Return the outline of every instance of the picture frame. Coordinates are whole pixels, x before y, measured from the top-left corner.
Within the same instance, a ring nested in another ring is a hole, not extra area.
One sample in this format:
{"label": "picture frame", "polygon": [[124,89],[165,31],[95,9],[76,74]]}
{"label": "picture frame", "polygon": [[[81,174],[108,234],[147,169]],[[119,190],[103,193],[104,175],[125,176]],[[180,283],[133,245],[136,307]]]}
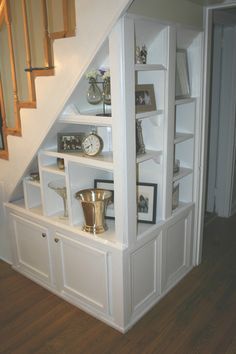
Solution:
{"label": "picture frame", "polygon": [[136,113],[148,112],[155,111],[156,109],[156,101],[155,96],[154,85],[152,84],[144,84],[140,85],[136,85],[135,88],[135,105]]}
{"label": "picture frame", "polygon": [[69,152],[81,152],[82,150],[81,144],[86,134],[81,132],[79,133],[58,133],[57,136],[57,146],[58,152],[68,153]]}
{"label": "picture frame", "polygon": [[142,128],[142,121],[140,120],[136,120],[136,155],[145,154],[146,150],[145,151],[145,146],[143,137]]}
{"label": "picture frame", "polygon": [[[138,222],[153,224],[157,223],[156,222],[156,217],[157,195],[157,191],[158,187],[157,184],[151,183],[145,183],[141,182],[137,184],[137,208]],[[107,206],[106,215],[105,217],[108,219],[115,219],[114,200],[114,180],[94,179],[94,188],[100,188],[113,191],[112,202]]]}
{"label": "picture frame", "polygon": [[174,186],[173,184],[172,197],[172,210],[175,210],[179,205],[179,184],[175,184]]}
{"label": "picture frame", "polygon": [[96,188],[108,190],[112,191],[112,195],[111,202],[107,205],[105,218],[109,219],[113,219],[115,218],[114,201],[114,181],[112,180],[94,179],[94,188]]}
{"label": "picture frame", "polygon": [[177,99],[186,98],[190,97],[191,94],[190,90],[189,73],[188,67],[187,52],[185,49],[178,49],[176,53],[176,70],[175,91],[175,95]]}

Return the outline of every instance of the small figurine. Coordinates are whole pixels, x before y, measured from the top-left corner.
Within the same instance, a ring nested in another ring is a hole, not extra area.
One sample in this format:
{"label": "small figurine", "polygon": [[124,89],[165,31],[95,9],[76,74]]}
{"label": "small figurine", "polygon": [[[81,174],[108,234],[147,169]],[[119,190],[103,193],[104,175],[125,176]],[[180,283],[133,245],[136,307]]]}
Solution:
{"label": "small figurine", "polygon": [[145,45],[143,45],[141,50],[140,52],[141,62],[142,64],[146,64],[147,60],[147,50]]}
{"label": "small figurine", "polygon": [[136,46],[136,64],[142,64],[143,62],[142,61],[140,47],[138,46]]}

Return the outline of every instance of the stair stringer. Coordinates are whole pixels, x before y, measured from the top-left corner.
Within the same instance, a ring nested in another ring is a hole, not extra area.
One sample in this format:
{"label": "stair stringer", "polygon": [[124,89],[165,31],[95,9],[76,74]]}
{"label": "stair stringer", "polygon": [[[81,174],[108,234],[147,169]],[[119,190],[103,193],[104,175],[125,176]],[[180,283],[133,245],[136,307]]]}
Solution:
{"label": "stair stringer", "polygon": [[8,140],[9,160],[0,160],[0,180],[5,184],[5,194],[8,201],[12,199],[12,195],[18,184],[22,178],[52,126],[62,111],[80,79],[83,75],[103,42],[119,18],[126,10],[133,0],[116,0],[115,2],[108,0],[93,1],[92,7],[88,5],[87,0],[76,0],[76,21],[78,28],[75,37],[56,40],[54,43],[54,52],[55,76],[49,77],[40,77],[36,78],[36,85],[37,109],[21,109],[21,115],[22,137],[8,136]]}

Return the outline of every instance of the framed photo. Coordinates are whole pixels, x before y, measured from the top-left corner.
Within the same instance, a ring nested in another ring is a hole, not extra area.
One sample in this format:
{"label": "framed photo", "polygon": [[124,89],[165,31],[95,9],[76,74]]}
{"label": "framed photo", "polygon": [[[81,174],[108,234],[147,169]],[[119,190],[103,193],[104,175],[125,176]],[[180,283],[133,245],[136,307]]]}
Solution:
{"label": "framed photo", "polygon": [[145,151],[145,146],[143,137],[142,128],[142,121],[140,120],[136,120],[136,154],[138,155],[143,154],[147,151]]}
{"label": "framed photo", "polygon": [[106,213],[105,217],[109,219],[114,219],[115,212],[114,211],[114,184],[113,180],[109,180],[95,179],[94,182],[94,188],[99,188],[112,191],[112,198],[111,202],[107,205]]}
{"label": "framed photo", "polygon": [[145,84],[141,85],[136,85],[135,90],[135,101],[136,113],[147,112],[153,111],[156,110],[156,102],[155,98],[154,85],[152,84]]}
{"label": "framed photo", "polygon": [[185,98],[190,97],[190,90],[189,77],[188,66],[187,55],[187,51],[183,49],[178,49],[176,55],[176,84],[175,88],[176,94],[176,98]]}
{"label": "framed photo", "polygon": [[[149,183],[137,183],[137,205],[138,221],[140,222],[154,224],[156,221],[156,214],[157,192],[157,184]],[[113,193],[112,203],[108,205],[106,213],[106,218],[114,219],[115,215],[114,209],[114,184],[113,180],[109,180],[95,179],[94,182],[94,188],[100,188],[104,189],[111,190]]]}
{"label": "framed photo", "polygon": [[58,133],[57,138],[58,152],[64,152],[62,153],[69,152],[79,152],[82,150],[81,145],[81,143],[84,137],[85,137],[85,133]]}
{"label": "framed photo", "polygon": [[157,184],[149,183],[138,183],[137,186],[137,201],[138,221],[141,221],[139,222],[154,224],[156,221],[156,213],[157,191]]}
{"label": "framed photo", "polygon": [[178,207],[179,203],[179,184],[177,184],[173,186],[172,197],[172,210],[176,209]]}

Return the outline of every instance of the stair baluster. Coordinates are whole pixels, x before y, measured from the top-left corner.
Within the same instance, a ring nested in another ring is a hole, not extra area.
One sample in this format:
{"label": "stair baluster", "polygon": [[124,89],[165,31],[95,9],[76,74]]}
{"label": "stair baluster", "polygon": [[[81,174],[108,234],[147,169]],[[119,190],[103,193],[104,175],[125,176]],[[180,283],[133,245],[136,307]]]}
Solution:
{"label": "stair baluster", "polygon": [[17,83],[16,75],[15,62],[13,45],[12,32],[11,25],[10,12],[9,3],[10,2],[6,1],[4,10],[6,26],[7,26],[8,36],[8,42],[10,54],[10,60],[11,72],[13,89],[14,105],[14,116],[15,124],[14,128],[7,128],[7,133],[13,135],[21,135],[21,126],[18,101],[19,102],[18,96]]}
{"label": "stair baluster", "polygon": [[47,5],[46,0],[41,0],[42,10],[43,16],[44,34],[44,49],[45,63],[45,67],[49,68],[52,67],[52,59],[51,46],[51,42],[49,34],[48,26],[48,22]]}
{"label": "stair baluster", "polygon": [[27,69],[30,69],[26,72],[27,76],[29,99],[31,102],[35,102],[36,98],[35,88],[34,79],[31,69],[32,65],[31,60],[31,56],[30,41],[29,37],[28,20],[27,15],[26,0],[22,0],[22,10],[23,18],[24,34],[26,53],[26,61]]}

